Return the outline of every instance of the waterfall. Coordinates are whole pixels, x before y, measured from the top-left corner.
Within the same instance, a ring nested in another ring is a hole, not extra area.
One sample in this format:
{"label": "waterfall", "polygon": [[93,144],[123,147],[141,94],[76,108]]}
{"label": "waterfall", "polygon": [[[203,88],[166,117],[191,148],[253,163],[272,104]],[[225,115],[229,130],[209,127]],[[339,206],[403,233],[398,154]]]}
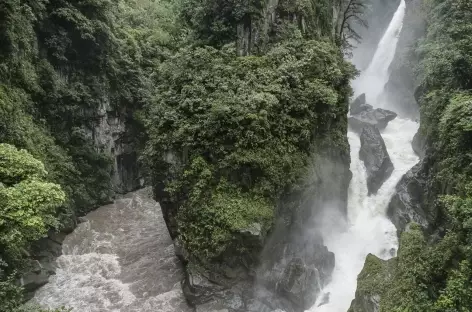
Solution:
{"label": "waterfall", "polygon": [[[317,303],[308,311],[313,312],[346,312],[355,296],[358,275],[363,267],[366,256],[371,253],[383,259],[388,259],[395,256],[398,245],[396,229],[386,216],[386,209],[397,184],[403,175],[417,163],[418,157],[414,154],[411,144],[412,139],[418,128],[418,124],[410,120],[398,118],[389,123],[388,127],[381,132],[392,162],[395,168],[391,176],[382,186],[376,195],[367,196],[366,170],[363,163],[359,158],[360,140],[356,133],[349,131],[348,135],[351,151],[351,169],[353,176],[349,188],[348,211],[348,223],[340,224],[339,219],[327,213],[323,221],[324,226],[322,230],[326,244],[330,251],[335,253],[336,263],[331,282],[322,290],[325,294],[329,293],[330,301],[326,304],[319,306],[323,296],[319,298]],[[405,1],[402,0],[389,26],[379,44],[370,65],[353,84],[355,94],[366,93],[367,102],[375,107],[387,108],[395,111],[395,104],[384,103],[380,101],[383,89],[389,77],[388,69],[393,59],[398,41],[398,36],[402,27],[406,9]]]}
{"label": "waterfall", "polygon": [[385,103],[376,103],[379,101],[385,85],[388,81],[389,75],[388,69],[394,57],[399,35],[403,26],[403,22],[406,7],[405,0],[401,0],[399,7],[393,17],[391,22],[379,43],[376,51],[371,62],[368,67],[357,80],[356,79],[353,83],[354,90],[356,95],[366,92],[367,102],[377,107]]}

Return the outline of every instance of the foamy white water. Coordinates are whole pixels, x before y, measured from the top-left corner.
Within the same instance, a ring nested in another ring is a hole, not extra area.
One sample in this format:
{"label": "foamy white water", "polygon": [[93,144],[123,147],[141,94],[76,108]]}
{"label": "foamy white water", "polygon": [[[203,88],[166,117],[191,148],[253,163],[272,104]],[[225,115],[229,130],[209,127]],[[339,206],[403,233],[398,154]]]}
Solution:
{"label": "foamy white water", "polygon": [[63,306],[82,312],[186,312],[193,311],[187,305],[180,286],[182,275],[180,264],[175,256],[172,241],[168,233],[158,204],[149,197],[148,190],[142,190],[115,201],[113,204],[101,207],[87,215],[87,222],[80,224],[76,230],[65,239],[63,246],[63,255],[57,259],[57,267],[56,274],[50,278],[50,282],[37,291],[32,301],[44,307],[53,308]]}
{"label": "foamy white water", "polygon": [[[371,253],[383,259],[388,259],[395,256],[398,243],[395,227],[386,216],[386,210],[389,202],[401,177],[419,161],[412,148],[411,142],[420,125],[410,120],[397,118],[389,123],[388,127],[381,133],[384,140],[394,168],[392,175],[382,186],[376,195],[368,196],[365,166],[359,158],[360,140],[357,134],[350,131],[348,135],[351,151],[351,170],[354,175],[349,187],[348,208],[348,220],[346,224],[340,224],[339,218],[327,215],[322,230],[326,244],[329,250],[335,253],[336,263],[331,282],[323,290],[324,294],[330,292],[330,299],[328,304],[318,306],[322,300],[321,295],[318,301],[309,311],[314,312],[346,312],[355,296],[357,284],[357,276],[362,269],[367,255]],[[382,107],[395,111],[395,105],[381,102],[381,96],[385,85],[389,77],[388,68],[392,62],[398,40],[398,35],[402,27],[406,3],[402,0],[387,30],[379,44],[377,50],[369,67],[353,84],[355,95],[366,93],[367,101],[375,107]]]}

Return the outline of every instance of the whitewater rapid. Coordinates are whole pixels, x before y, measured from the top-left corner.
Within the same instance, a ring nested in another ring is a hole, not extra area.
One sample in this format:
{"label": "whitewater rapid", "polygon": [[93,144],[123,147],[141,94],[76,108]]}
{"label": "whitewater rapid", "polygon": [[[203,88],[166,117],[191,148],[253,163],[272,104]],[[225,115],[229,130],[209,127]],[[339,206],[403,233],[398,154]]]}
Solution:
{"label": "whitewater rapid", "polygon": [[[322,299],[321,297],[309,311],[313,312],[346,312],[355,296],[357,284],[357,276],[363,267],[366,256],[371,253],[383,259],[388,259],[396,255],[398,241],[395,227],[386,216],[387,207],[397,184],[403,175],[417,163],[419,159],[412,149],[411,143],[414,135],[418,131],[419,124],[411,120],[397,118],[388,124],[387,128],[381,132],[395,170],[390,177],[382,186],[376,195],[367,196],[366,168],[359,158],[360,142],[359,135],[351,131],[347,132],[351,151],[351,169],[353,177],[350,183],[348,197],[348,217],[346,223],[340,223],[340,218],[326,214],[322,230],[326,247],[335,254],[336,263],[331,282],[323,289],[323,293],[330,293],[329,304],[318,306]],[[382,100],[383,89],[389,78],[389,73],[388,69],[393,59],[398,41],[398,36],[402,28],[405,14],[405,1],[402,0],[389,26],[379,44],[370,65],[353,83],[354,92],[356,96],[366,92],[367,102],[377,108],[384,108],[395,111],[395,103],[387,103]]]}
{"label": "whitewater rapid", "polygon": [[186,312],[193,311],[187,305],[181,289],[180,282],[183,276],[179,261],[175,256],[172,240],[169,235],[158,204],[152,200],[149,189],[144,189],[117,200],[112,204],[101,207],[86,216],[87,221],[79,225],[77,229],[65,239],[63,246],[63,255],[58,258],[56,274],[50,278],[50,282],[38,290],[30,304],[37,303],[44,307],[54,308],[65,306],[79,312]]}

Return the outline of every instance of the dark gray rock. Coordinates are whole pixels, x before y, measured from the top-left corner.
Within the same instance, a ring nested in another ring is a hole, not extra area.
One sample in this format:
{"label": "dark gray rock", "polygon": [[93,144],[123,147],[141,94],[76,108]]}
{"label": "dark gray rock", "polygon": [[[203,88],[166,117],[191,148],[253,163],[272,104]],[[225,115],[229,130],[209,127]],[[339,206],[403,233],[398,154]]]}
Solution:
{"label": "dark gray rock", "polygon": [[303,260],[299,258],[294,258],[289,262],[284,271],[282,280],[277,286],[277,290],[288,298],[295,304],[299,305],[301,308],[306,309],[310,308],[316,300],[317,295],[320,291],[319,286],[320,276],[317,269],[313,266],[306,265]]}
{"label": "dark gray rock", "polygon": [[366,97],[364,92],[363,94],[362,94],[356,98],[350,106],[350,113],[351,115],[355,115],[360,113],[364,111],[373,109],[374,108],[370,105],[366,103]]}
{"label": "dark gray rock", "polygon": [[355,131],[359,133],[361,132],[363,127],[371,125],[374,126],[380,130],[382,130],[386,128],[389,122],[393,120],[397,117],[397,113],[387,110],[378,108],[374,110],[372,109],[367,109],[355,115],[349,116],[349,126]]}
{"label": "dark gray rock", "polygon": [[430,205],[427,204],[428,174],[428,161],[426,158],[416,165],[404,175],[396,187],[396,191],[389,204],[387,211],[387,215],[400,233],[404,231],[409,223],[413,221],[421,225],[425,228],[429,228],[431,224],[437,220],[439,212]]}
{"label": "dark gray rock", "polygon": [[421,133],[419,129],[418,131],[413,138],[412,143],[412,147],[415,153],[422,159],[425,157],[426,147],[426,140],[425,138]]}
{"label": "dark gray rock", "polygon": [[50,269],[44,268],[38,260],[30,260],[28,265],[28,269],[22,276],[20,280],[20,284],[24,289],[25,293],[24,300],[30,300],[34,295],[34,291],[44,285],[48,283],[49,279],[53,272],[50,271]]}
{"label": "dark gray rock", "polygon": [[367,183],[369,196],[371,194],[376,194],[382,185],[391,175],[394,169],[393,163],[391,161],[383,139],[378,128],[371,126],[365,126],[362,130],[360,137],[361,145],[359,156],[364,163],[367,173]]}
{"label": "dark gray rock", "polygon": [[191,305],[196,306],[208,303],[218,297],[221,297],[227,288],[212,281],[210,281],[210,273],[192,264],[188,264],[186,268],[185,273],[185,278],[182,285],[183,292],[186,298]]}

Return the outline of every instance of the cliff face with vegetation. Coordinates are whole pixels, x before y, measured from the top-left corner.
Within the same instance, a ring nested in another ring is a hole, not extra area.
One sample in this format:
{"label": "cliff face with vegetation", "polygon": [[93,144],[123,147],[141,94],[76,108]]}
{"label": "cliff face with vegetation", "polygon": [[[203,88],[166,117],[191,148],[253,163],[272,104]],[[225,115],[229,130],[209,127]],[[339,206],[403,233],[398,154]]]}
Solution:
{"label": "cliff face with vegetation", "polygon": [[[10,212],[7,197],[0,197],[1,216],[0,261],[0,310],[11,312],[21,292],[9,288],[17,270],[32,269],[22,280],[28,292],[46,282],[51,270],[50,261],[61,252],[60,244],[65,236],[51,228],[48,236],[31,246],[32,241],[46,236],[49,226],[66,233],[74,229],[78,217],[100,205],[110,201],[116,192],[127,192],[141,186],[142,175],[137,161],[144,132],[143,128],[133,115],[150,97],[149,75],[153,66],[167,53],[170,37],[161,27],[144,28],[151,22],[141,17],[146,4],[130,1],[115,2],[103,0],[75,1],[51,0],[8,0],[0,2],[0,141],[25,150],[44,165],[43,180],[60,186],[66,196],[59,207],[53,211],[33,207],[31,211],[24,206],[14,207],[32,214],[29,226],[37,227],[38,234],[16,243],[12,253],[3,220]],[[150,19],[163,16],[167,8],[163,5],[158,7],[149,5]],[[22,233],[20,215],[14,214],[12,220],[13,233]],[[15,186],[1,177],[0,185]],[[38,222],[43,218],[48,221],[44,227]],[[1,160],[10,159],[10,154],[4,154]]]}
{"label": "cliff face with vegetation", "polygon": [[[155,196],[160,203],[171,235],[176,241],[180,255],[186,266],[185,292],[191,303],[209,311],[221,307],[239,311],[253,299],[254,293],[247,293],[256,280],[275,294],[272,309],[283,306],[288,311],[300,311],[314,303],[318,290],[311,291],[312,284],[327,282],[334,265],[333,255],[326,250],[319,235],[309,241],[296,243],[304,237],[302,231],[309,227],[322,203],[339,199],[332,207],[345,213],[350,160],[347,139],[347,102],[351,92],[349,81],[355,74],[353,67],[343,60],[341,50],[334,41],[333,3],[313,1],[252,1],[249,6],[217,1],[189,1],[184,1],[182,15],[190,30],[188,36],[194,45],[184,47],[160,66],[155,82],[157,89],[154,101],[145,112],[149,138],[146,154],[151,170]],[[306,284],[297,290],[293,283],[306,278]],[[268,257],[259,256],[265,248]],[[272,234],[280,239],[267,240]],[[242,306],[232,306],[236,299]],[[258,309],[265,309],[260,301]],[[318,268],[322,276],[314,273]]]}
{"label": "cliff face with vegetation", "polygon": [[[412,202],[403,202],[400,207],[397,202],[391,202],[389,209],[393,220],[398,220],[398,208],[406,209],[399,232],[401,236],[398,257],[384,263],[374,257],[368,258],[363,273],[359,276],[358,289],[350,311],[469,311],[472,307],[472,301],[470,280],[472,255],[470,249],[471,173],[470,168],[471,128],[472,120],[470,91],[472,86],[469,76],[472,56],[470,33],[472,10],[469,2],[457,0],[442,1],[413,1],[413,9],[424,17],[424,21],[410,20],[405,23],[426,23],[426,33],[419,43],[410,47],[411,56],[403,60],[419,60],[414,72],[401,72],[408,77],[414,77],[408,96],[414,95],[420,106],[421,128],[414,145],[424,158],[404,179]],[[412,223],[405,227],[412,220],[422,225]],[[361,307],[368,306],[368,310]]]}
{"label": "cliff face with vegetation", "polygon": [[[14,285],[18,269],[29,271],[20,281],[29,293],[45,283],[54,270],[49,262],[60,253],[64,234],[73,230],[79,216],[112,199],[115,193],[129,191],[141,186],[148,176],[180,256],[186,267],[185,293],[192,304],[206,311],[222,306],[233,311],[284,307],[288,311],[300,311],[313,304],[320,289],[311,288],[327,282],[334,267],[334,256],[324,246],[319,232],[300,242],[325,203],[345,215],[350,162],[347,138],[347,101],[352,92],[349,83],[357,71],[342,58],[346,41],[354,35],[347,25],[352,1],[276,0],[225,1],[109,0],[0,0],[0,140],[7,150],[16,151],[41,167],[41,182],[48,183],[56,192],[44,192],[44,198],[51,201],[47,208],[33,207],[24,221],[21,211],[29,209],[29,203],[12,204],[10,192],[21,186],[22,179],[35,180],[28,175],[12,182],[7,176],[0,176],[0,215],[13,212],[8,231],[19,233],[26,231],[18,224],[30,222],[35,234],[10,244],[10,232],[3,231],[5,223],[0,223],[0,300],[7,302],[0,311],[14,311],[21,300],[21,288]],[[6,169],[8,161],[19,161],[12,151],[0,157],[0,169]],[[256,300],[251,287],[260,285],[266,304]]]}

